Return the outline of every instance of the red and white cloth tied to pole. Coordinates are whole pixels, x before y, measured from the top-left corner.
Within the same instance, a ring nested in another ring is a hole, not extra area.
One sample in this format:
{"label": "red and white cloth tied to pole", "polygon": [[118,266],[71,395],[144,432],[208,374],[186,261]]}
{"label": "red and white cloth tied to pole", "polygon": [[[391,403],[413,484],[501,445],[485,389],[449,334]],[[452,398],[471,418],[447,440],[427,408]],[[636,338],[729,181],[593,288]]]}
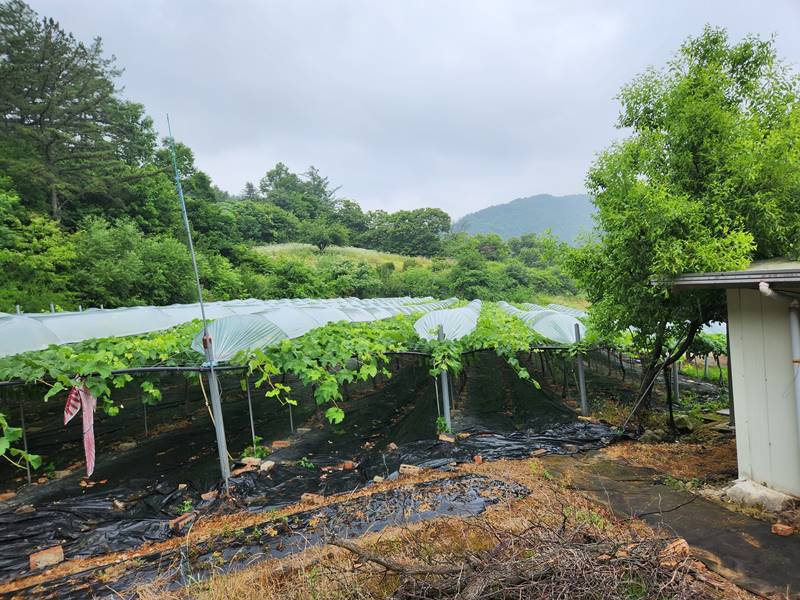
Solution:
{"label": "red and white cloth tied to pole", "polygon": [[64,422],[65,426],[83,407],[83,413],[82,417],[83,425],[83,439],[85,454],[87,473],[88,478],[92,475],[95,464],[95,441],[93,425],[96,400],[84,384],[80,387],[72,387],[67,397],[64,412]]}

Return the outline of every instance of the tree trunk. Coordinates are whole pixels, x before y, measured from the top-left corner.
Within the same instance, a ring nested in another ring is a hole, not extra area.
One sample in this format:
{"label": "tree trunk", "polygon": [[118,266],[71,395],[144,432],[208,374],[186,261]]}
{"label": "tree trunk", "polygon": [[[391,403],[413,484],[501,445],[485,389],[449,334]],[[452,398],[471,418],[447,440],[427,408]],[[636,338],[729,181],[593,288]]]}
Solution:
{"label": "tree trunk", "polygon": [[61,222],[61,205],[56,188],[55,184],[51,184],[51,206],[52,218],[57,222]]}
{"label": "tree trunk", "polygon": [[665,386],[669,413],[669,424],[670,432],[674,435],[676,430],[673,411],[673,398],[671,382],[671,369],[664,369],[663,372]]}
{"label": "tree trunk", "polygon": [[666,369],[679,360],[683,356],[694,339],[696,334],[700,327],[702,321],[691,321],[686,336],[666,358],[662,360],[663,342],[663,332],[665,328],[658,334],[653,350],[650,355],[649,363],[647,369],[643,369],[643,375],[640,386],[639,393],[640,398],[648,394],[647,403],[642,403],[642,406],[649,403],[650,397],[649,395],[652,390],[652,385],[658,374],[662,369]]}

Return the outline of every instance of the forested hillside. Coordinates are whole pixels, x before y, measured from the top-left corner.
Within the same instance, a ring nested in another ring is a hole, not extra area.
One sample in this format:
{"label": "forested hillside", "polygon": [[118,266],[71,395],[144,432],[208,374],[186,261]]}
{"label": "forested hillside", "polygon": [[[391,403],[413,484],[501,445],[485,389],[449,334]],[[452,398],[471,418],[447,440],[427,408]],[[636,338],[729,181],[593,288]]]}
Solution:
{"label": "forested hillside", "polygon": [[[120,88],[121,66],[105,53],[101,39],[80,41],[48,17],[41,17],[20,0],[0,4],[0,106],[4,117],[0,127],[0,312],[49,310],[50,302],[61,308],[188,302],[194,300],[191,271],[166,138],[160,140],[153,120],[143,105],[123,98]],[[195,238],[203,284],[211,298],[300,296],[417,294],[531,298],[536,292],[570,292],[573,284],[559,269],[563,246],[549,238],[526,237],[508,245],[495,236],[450,236],[451,217],[437,207],[394,212],[363,211],[356,200],[336,196],[336,187],[313,166],[298,174],[281,163],[268,167],[237,195],[216,188],[209,175],[197,168],[191,148],[176,141],[177,163]],[[253,247],[290,241],[307,242],[323,254],[330,245],[348,245],[411,256],[439,257],[425,266],[411,259],[399,265],[369,263],[354,257],[333,256],[311,264],[299,257],[256,252]]]}
{"label": "forested hillside", "polygon": [[495,233],[506,239],[531,233],[542,234],[549,230],[562,240],[572,243],[581,232],[588,233],[593,229],[592,215],[595,210],[590,197],[584,194],[553,196],[546,193],[519,199],[504,204],[494,205],[467,215],[458,220],[454,225],[454,230],[471,234],[484,233]]}

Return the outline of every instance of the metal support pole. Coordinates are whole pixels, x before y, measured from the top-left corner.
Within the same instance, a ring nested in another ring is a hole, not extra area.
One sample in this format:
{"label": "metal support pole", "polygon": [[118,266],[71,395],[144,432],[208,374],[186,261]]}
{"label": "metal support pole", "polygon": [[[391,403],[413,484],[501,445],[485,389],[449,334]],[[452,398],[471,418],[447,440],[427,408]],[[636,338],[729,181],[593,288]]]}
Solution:
{"label": "metal support pole", "polygon": [[146,402],[142,401],[144,418],[144,422],[145,436],[149,437],[148,415],[147,406]]}
{"label": "metal support pole", "polygon": [[55,313],[55,307],[53,302],[50,302],[50,311],[51,313]]}
{"label": "metal support pole", "polygon": [[680,402],[680,385],[679,381],[680,373],[680,361],[676,361],[673,365],[674,373],[674,401],[676,404]]}
{"label": "metal support pole", "polygon": [[221,472],[227,491],[228,481],[231,475],[221,406],[220,387],[215,368],[216,364],[213,349],[213,343],[208,331],[201,284],[189,221],[177,163],[174,141],[171,130],[171,124],[167,114],[167,120],[172,163],[184,226],[187,237],[187,242],[192,264],[203,326],[203,335],[202,339],[208,368],[208,377],[211,399]]}
{"label": "metal support pole", "polygon": [[[578,374],[578,382],[580,390],[581,408],[581,414],[585,416],[589,416],[589,411],[588,398],[586,388],[584,370],[583,359],[580,353],[578,353],[576,359]],[[575,323],[574,328],[575,338],[575,342],[578,343],[581,341],[580,328],[578,323]]]}
{"label": "metal support pole", "polygon": [[[208,381],[211,395],[212,413],[214,417],[214,423],[221,473],[227,488],[227,482],[231,475],[230,464],[228,460],[228,453],[221,406],[220,387],[215,368],[212,365],[208,372]],[[209,338],[208,346],[210,349],[211,343]]]}
{"label": "metal support pole", "polygon": [[78,311],[81,312],[83,312],[83,308],[82,305],[79,305],[78,307]]}
{"label": "metal support pole", "polygon": [[[27,458],[28,451],[28,447],[26,431],[24,408],[24,403],[23,399],[20,394],[20,406],[21,424],[23,443],[23,448],[25,452]],[[29,462],[26,457],[25,464],[27,480],[28,484],[31,484],[32,482],[31,470]]]}
{"label": "metal support pole", "polygon": [[254,453],[256,449],[256,437],[254,425],[254,421],[252,404],[250,387],[249,383],[249,379],[246,375],[244,379],[245,380],[250,422],[252,442]]}
{"label": "metal support pole", "polygon": [[[443,411],[446,425],[448,431],[452,431],[452,428],[450,412],[450,394],[448,376],[448,372],[443,370],[441,373],[440,378],[442,390]],[[438,332],[438,341],[444,341],[444,333],[443,328],[440,324]]]}
{"label": "metal support pole", "polygon": [[16,314],[21,314],[21,308],[19,304],[16,304]]}
{"label": "metal support pole", "polygon": [[291,433],[294,433],[295,429],[294,430],[293,417],[292,404],[290,403],[288,404],[289,410],[289,415],[290,429]]}

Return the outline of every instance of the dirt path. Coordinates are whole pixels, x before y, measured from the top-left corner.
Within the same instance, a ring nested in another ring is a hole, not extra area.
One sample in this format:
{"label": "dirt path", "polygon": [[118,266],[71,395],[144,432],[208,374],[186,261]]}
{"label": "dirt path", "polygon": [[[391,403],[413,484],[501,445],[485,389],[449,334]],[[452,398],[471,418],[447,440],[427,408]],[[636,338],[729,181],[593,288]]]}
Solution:
{"label": "dirt path", "polygon": [[570,486],[609,508],[618,516],[632,516],[641,518],[651,525],[665,528],[686,539],[695,553],[708,567],[741,587],[762,595],[783,594],[800,591],[800,540],[797,536],[781,537],[771,533],[769,524],[732,511],[692,493],[664,485],[658,472],[607,458],[601,452],[575,456],[551,456],[544,461],[549,469],[560,474]]}

